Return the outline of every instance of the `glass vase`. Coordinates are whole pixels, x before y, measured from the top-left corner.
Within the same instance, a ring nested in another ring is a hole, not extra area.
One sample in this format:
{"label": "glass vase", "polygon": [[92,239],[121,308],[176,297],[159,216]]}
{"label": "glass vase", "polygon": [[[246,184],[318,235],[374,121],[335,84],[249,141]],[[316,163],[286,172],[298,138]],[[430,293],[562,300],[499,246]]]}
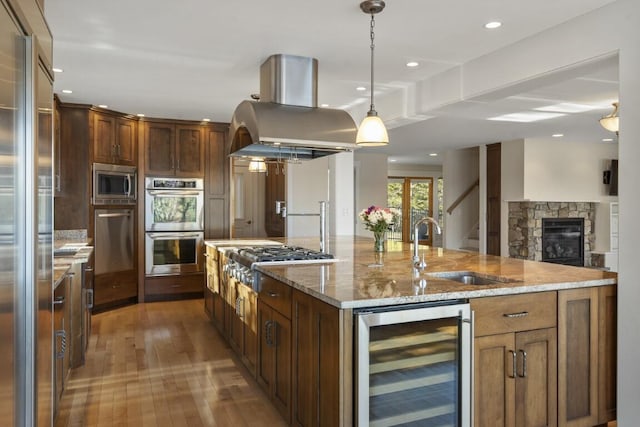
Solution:
{"label": "glass vase", "polygon": [[374,231],[374,252],[384,252],[385,250],[386,231]]}

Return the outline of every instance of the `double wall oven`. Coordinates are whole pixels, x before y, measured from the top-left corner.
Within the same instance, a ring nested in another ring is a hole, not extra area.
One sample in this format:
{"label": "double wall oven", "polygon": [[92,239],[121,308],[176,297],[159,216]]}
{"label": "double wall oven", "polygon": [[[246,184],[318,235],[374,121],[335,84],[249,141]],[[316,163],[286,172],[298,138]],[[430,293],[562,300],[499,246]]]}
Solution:
{"label": "double wall oven", "polygon": [[145,202],[145,272],[147,276],[157,276],[198,272],[203,271],[203,255],[204,233],[203,206],[204,202],[203,185],[203,178],[178,178],[146,177],[145,182],[146,193]]}

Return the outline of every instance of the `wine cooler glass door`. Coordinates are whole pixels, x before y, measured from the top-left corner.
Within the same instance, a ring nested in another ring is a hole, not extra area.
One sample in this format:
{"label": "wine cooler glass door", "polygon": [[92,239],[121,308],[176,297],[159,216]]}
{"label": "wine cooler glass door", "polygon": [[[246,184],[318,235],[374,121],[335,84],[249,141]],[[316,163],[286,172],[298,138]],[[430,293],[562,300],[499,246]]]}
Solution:
{"label": "wine cooler glass door", "polygon": [[357,369],[357,426],[446,426],[469,427],[471,417],[471,317],[469,304],[451,304],[453,305],[421,306],[411,309],[395,307],[381,311],[364,311],[356,314],[358,364]]}

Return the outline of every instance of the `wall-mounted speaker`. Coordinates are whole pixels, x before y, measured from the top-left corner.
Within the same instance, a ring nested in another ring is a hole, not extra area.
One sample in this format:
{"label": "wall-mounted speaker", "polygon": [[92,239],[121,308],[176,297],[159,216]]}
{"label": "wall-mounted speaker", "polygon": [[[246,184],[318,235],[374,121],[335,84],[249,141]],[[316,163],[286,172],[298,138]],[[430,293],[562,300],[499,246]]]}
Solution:
{"label": "wall-mounted speaker", "polygon": [[610,170],[607,170],[603,171],[603,184],[608,185],[610,184],[611,180],[611,172]]}

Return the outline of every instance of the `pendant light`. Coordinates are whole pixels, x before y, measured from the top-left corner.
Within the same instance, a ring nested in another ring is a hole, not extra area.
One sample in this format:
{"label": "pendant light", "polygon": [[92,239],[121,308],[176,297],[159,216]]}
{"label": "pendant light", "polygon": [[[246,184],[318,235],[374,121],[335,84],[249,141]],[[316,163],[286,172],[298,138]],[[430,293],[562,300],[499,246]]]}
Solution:
{"label": "pendant light", "polygon": [[599,121],[602,127],[609,131],[614,132],[618,135],[619,127],[619,120],[618,113],[619,103],[615,102],[612,104],[614,108],[613,112],[606,116],[602,117]]}
{"label": "pendant light", "polygon": [[363,12],[371,15],[370,32],[371,48],[371,63],[370,108],[366,116],[361,123],[357,133],[356,144],[360,146],[380,146],[387,145],[389,141],[387,131],[383,122],[378,116],[374,106],[374,31],[375,21],[374,16],[385,8],[385,2],[381,0],[366,0],[360,3],[360,7]]}
{"label": "pendant light", "polygon": [[266,164],[263,158],[252,158],[252,159],[249,164],[248,171],[251,172],[260,173],[264,173],[267,171]]}

